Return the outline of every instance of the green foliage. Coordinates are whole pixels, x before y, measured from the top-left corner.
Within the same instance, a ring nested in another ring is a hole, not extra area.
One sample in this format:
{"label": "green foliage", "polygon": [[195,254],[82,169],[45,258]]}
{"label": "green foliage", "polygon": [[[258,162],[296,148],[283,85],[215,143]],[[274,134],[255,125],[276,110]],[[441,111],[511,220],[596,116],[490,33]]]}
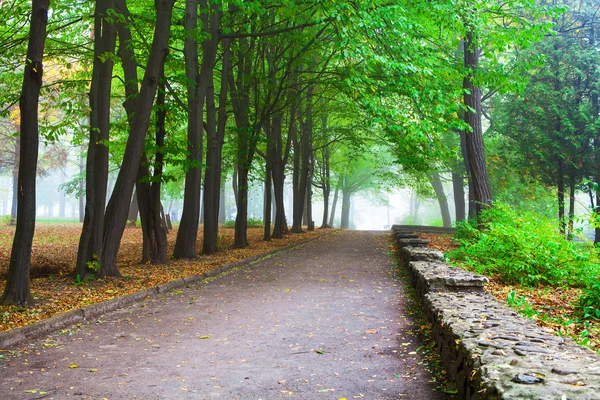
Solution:
{"label": "green foliage", "polygon": [[[248,228],[259,228],[264,226],[264,224],[263,220],[256,218],[250,218],[250,216],[247,220],[247,224]],[[235,220],[227,220],[223,225],[224,227],[233,228],[235,227]]]}
{"label": "green foliage", "polygon": [[580,306],[583,310],[584,318],[589,319],[595,319],[600,320],[600,282],[596,282],[591,284],[587,290],[584,293],[580,299]]}
{"label": "green foliage", "polygon": [[589,281],[600,274],[600,258],[597,250],[589,243],[569,241],[558,233],[556,221],[547,216],[529,211],[518,211],[503,203],[497,203],[494,207],[482,213],[479,227],[472,223],[459,224],[456,238],[461,247],[449,253],[449,258],[456,262],[466,263],[470,268],[479,273],[496,276],[502,281],[508,283],[518,283],[530,286],[545,284],[557,286],[586,286]]}
{"label": "green foliage", "polygon": [[521,313],[527,317],[532,318],[540,313],[534,309],[531,303],[529,303],[525,297],[516,295],[516,292],[511,290],[507,298],[507,303],[512,307],[516,309]]}

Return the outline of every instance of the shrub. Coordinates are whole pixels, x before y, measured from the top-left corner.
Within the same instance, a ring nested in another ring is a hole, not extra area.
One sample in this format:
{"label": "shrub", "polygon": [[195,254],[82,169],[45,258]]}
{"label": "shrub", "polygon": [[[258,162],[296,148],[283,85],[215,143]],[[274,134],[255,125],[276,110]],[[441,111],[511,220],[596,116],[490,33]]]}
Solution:
{"label": "shrub", "polygon": [[[264,226],[264,222],[260,219],[254,218],[248,218],[247,223],[248,228],[259,228]],[[228,220],[222,225],[229,228],[234,228],[235,226],[235,220]]]}
{"label": "shrub", "polygon": [[595,319],[600,320],[600,281],[596,281],[595,283],[590,284],[586,291],[585,291],[580,299],[580,303],[579,304],[584,314],[584,318],[589,319]]}
{"label": "shrub", "polygon": [[484,211],[481,216],[480,223],[481,228],[469,223],[458,224],[456,239],[461,246],[447,255],[451,260],[465,264],[476,272],[488,275],[496,275],[502,282],[514,284],[519,283],[529,286],[544,284],[558,286],[591,286],[591,282],[600,274],[598,250],[591,244],[566,240],[558,231],[556,219],[533,212],[518,212],[506,204],[496,203],[494,207]]}

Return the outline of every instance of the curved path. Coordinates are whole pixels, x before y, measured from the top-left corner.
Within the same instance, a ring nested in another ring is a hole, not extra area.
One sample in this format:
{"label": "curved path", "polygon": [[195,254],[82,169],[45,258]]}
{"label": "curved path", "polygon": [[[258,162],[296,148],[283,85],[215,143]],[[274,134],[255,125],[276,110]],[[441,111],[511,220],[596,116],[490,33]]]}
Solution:
{"label": "curved path", "polygon": [[207,283],[153,298],[106,315],[100,320],[75,331],[69,330],[27,345],[21,355],[0,360],[0,399],[62,398],[157,399],[191,398],[196,399],[360,399],[444,399],[443,395],[434,391],[429,376],[420,365],[422,360],[415,350],[419,345],[412,333],[411,318],[403,309],[403,288],[390,272],[389,243],[387,234],[363,232],[340,232],[265,259]]}

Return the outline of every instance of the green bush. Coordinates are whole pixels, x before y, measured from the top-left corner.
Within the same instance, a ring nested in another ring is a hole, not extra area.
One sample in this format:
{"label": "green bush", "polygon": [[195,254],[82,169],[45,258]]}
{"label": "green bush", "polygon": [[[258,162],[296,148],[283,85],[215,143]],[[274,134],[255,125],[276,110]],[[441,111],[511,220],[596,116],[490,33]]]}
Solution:
{"label": "green bush", "polygon": [[480,228],[470,223],[459,224],[455,238],[461,246],[447,255],[452,261],[464,263],[475,272],[497,276],[503,282],[513,284],[519,283],[529,286],[541,285],[590,287],[600,274],[598,250],[592,244],[565,240],[558,232],[556,220],[546,215],[532,212],[518,212],[506,204],[496,203],[494,207],[482,212]]}
{"label": "green bush", "polygon": [[600,320],[600,281],[596,281],[595,283],[591,283],[580,299],[580,306],[584,314],[584,318],[589,319],[593,319]]}
{"label": "green bush", "polygon": [[[264,226],[264,222],[260,219],[254,218],[248,218],[247,223],[248,228],[259,228]],[[228,220],[222,225],[229,228],[234,228],[235,226],[235,220]]]}

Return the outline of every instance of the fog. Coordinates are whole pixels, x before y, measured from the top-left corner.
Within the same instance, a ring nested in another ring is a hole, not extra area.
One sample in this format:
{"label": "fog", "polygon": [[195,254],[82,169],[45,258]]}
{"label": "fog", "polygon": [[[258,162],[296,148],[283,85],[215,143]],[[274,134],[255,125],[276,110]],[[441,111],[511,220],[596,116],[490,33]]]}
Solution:
{"label": "fog", "polygon": [[[425,225],[434,225],[441,226],[442,222],[437,200],[417,198],[414,191],[408,188],[394,190],[390,193],[384,192],[359,193],[352,196],[350,212],[350,229],[363,230],[387,230],[394,224]],[[41,219],[56,219],[79,220],[79,200],[73,196],[66,195],[61,185],[70,180],[76,174],[75,170],[64,172],[59,170],[37,179],[37,207],[36,218]],[[248,217],[263,220],[263,185],[259,182],[253,182],[249,191]],[[0,175],[0,216],[10,214],[12,199],[12,175]],[[227,220],[234,220],[237,212],[230,178],[225,184],[225,207]],[[183,203],[181,199],[173,199],[165,198],[163,204],[166,212],[170,214],[174,223],[180,220]],[[316,228],[322,224],[323,202],[319,189],[313,187],[313,218]],[[287,183],[284,193],[285,210],[289,225],[291,225],[292,191],[291,185]],[[577,215],[582,216],[586,214],[587,196],[582,193],[577,195],[576,208]],[[455,220],[454,206],[451,183],[445,182],[445,189],[452,219]],[[340,228],[341,208],[341,192],[336,207],[334,226]],[[585,220],[576,221],[577,226],[583,229],[586,236],[593,238],[593,230],[586,225]],[[331,211],[334,194],[333,189],[330,198],[330,211]],[[114,183],[115,177],[109,179],[109,190]]]}

